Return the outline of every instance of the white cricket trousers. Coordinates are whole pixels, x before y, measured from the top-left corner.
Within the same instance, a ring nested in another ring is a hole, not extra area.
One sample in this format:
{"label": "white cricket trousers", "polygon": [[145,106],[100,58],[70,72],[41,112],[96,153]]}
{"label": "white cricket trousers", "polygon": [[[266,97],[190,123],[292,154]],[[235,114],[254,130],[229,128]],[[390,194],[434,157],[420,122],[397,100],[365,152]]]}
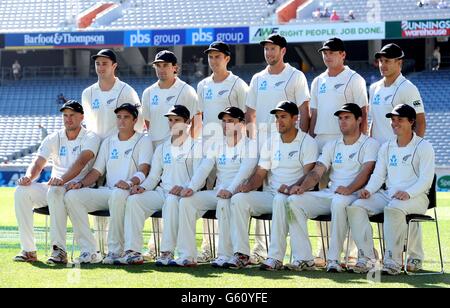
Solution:
{"label": "white cricket trousers", "polygon": [[152,215],[153,213],[162,209],[163,228],[161,244],[161,252],[170,252],[174,253],[175,249],[178,232],[179,206],[180,197],[166,193],[160,188],[154,191],[148,191],[141,194],[131,196],[127,204],[126,221],[126,250],[141,252],[143,243],[142,236],[142,232],[146,219]]}
{"label": "white cricket trousers", "polygon": [[50,218],[50,237],[52,246],[57,246],[66,251],[66,243],[67,223],[68,213],[64,201],[64,196],[66,192],[65,187],[51,187],[43,183],[33,183],[29,186],[17,186],[14,199],[16,216],[18,224],[20,237],[21,247],[23,251],[29,252],[37,250],[33,230],[33,209],[49,206]]}
{"label": "white cricket trousers", "polygon": [[218,246],[218,256],[226,257],[230,258],[233,254],[233,249],[231,241],[230,224],[230,211],[231,199],[223,199],[217,197],[218,190],[212,191],[201,191],[188,198],[182,198],[180,202],[179,225],[177,244],[179,257],[196,260],[197,259],[196,230],[196,222],[207,210],[216,210],[216,216],[218,220],[218,231],[219,235]]}
{"label": "white cricket trousers", "polygon": [[293,195],[289,197],[288,201],[291,214],[289,221],[289,228],[291,239],[291,245],[294,260],[305,261],[313,260],[312,248],[308,231],[308,220],[321,215],[332,215],[330,241],[330,245],[327,259],[340,261],[344,244],[348,231],[348,226],[346,208],[354,202],[357,198],[356,194],[345,196],[334,193],[328,189],[317,192],[306,192],[301,195]]}
{"label": "white cricket trousers", "polygon": [[96,243],[95,238],[90,228],[88,213],[104,210],[109,210],[110,214],[110,220],[108,234],[108,253],[112,253],[119,256],[123,253],[124,241],[124,226],[125,208],[127,200],[129,196],[129,191],[116,188],[112,189],[106,187],[102,187],[97,189],[85,188],[78,190],[71,190],[66,195],[65,200],[72,223],[74,231],[74,235],[80,247],[81,252],[95,253],[96,249]]}
{"label": "white cricket trousers", "polygon": [[[384,235],[386,243],[385,262],[394,261],[397,266],[401,266],[403,250],[407,232],[406,215],[413,214],[425,214],[427,210],[429,202],[427,196],[423,194],[415,198],[405,201],[390,198],[386,191],[379,191],[371,196],[369,199],[358,199],[347,209],[351,231],[359,251],[360,257],[375,258],[374,252],[373,233],[369,218],[374,215],[379,214],[384,212]],[[410,249],[410,258],[424,260],[424,253],[422,245],[422,234],[420,225],[414,223],[411,226]]]}
{"label": "white cricket trousers", "polygon": [[[166,197],[162,189],[157,187],[157,190],[151,191],[147,191],[143,193],[130,196],[127,201],[125,220],[125,250],[129,252],[129,250],[142,253],[143,245],[143,231],[146,219],[156,212],[162,210]],[[152,231],[156,233],[156,230]]]}
{"label": "white cricket trousers", "polygon": [[274,200],[278,201],[283,199],[281,194],[276,196],[270,192],[261,192],[253,191],[248,193],[241,193],[234,195],[231,199],[231,232],[233,249],[234,253],[241,253],[250,256],[249,236],[248,231],[249,220],[251,216],[258,216],[272,213],[272,211]]}

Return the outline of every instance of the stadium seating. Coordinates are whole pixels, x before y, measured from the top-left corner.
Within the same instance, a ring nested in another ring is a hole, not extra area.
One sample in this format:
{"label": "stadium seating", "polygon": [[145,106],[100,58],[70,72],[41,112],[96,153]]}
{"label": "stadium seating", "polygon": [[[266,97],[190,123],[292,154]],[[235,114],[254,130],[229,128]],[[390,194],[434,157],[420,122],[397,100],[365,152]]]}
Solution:
{"label": "stadium seating", "polygon": [[[409,0],[380,0],[376,1],[358,0],[349,1],[337,0],[326,1],[320,0],[316,0],[311,5],[314,9],[319,8],[323,9],[328,7],[330,14],[332,10],[336,10],[338,15],[344,20],[350,10],[354,11],[355,21],[367,21],[367,19],[384,21],[407,20],[431,19],[448,18],[450,12],[450,8],[439,9],[434,5],[428,5],[421,7],[417,7],[417,1]],[[306,23],[313,22],[318,22],[313,20],[312,15],[308,13],[306,18],[299,10],[297,13],[298,18],[297,18],[296,22],[302,22]],[[328,18],[320,18],[319,22],[328,22]],[[379,3],[380,9],[378,13],[378,6],[374,6],[374,3]]]}

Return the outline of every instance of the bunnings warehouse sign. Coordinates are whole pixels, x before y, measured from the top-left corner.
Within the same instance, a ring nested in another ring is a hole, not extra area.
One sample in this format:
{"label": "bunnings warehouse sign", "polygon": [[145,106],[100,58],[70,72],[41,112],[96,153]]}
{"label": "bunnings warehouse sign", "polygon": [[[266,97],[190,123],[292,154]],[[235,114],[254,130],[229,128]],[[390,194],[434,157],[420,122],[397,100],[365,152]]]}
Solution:
{"label": "bunnings warehouse sign", "polygon": [[336,36],[344,40],[368,40],[385,39],[385,25],[384,21],[379,23],[337,23],[297,25],[260,27],[250,27],[250,43],[258,43],[266,38],[273,33],[277,33],[285,37],[290,42],[320,42]]}
{"label": "bunnings warehouse sign", "polygon": [[442,19],[438,20],[422,20],[412,21],[390,22],[386,23],[387,38],[418,38],[429,37],[450,36],[450,19]]}

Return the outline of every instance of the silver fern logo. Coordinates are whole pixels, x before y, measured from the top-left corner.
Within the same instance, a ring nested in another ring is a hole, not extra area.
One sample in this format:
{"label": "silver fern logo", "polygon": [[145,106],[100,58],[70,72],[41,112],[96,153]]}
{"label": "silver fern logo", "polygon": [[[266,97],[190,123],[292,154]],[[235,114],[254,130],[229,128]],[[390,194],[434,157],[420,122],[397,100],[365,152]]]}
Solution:
{"label": "silver fern logo", "polygon": [[80,148],[80,146],[77,146],[73,148],[72,153],[75,154]]}
{"label": "silver fern logo", "polygon": [[130,149],[126,151],[125,154],[127,157],[132,151],[132,149]]}
{"label": "silver fern logo", "polygon": [[275,87],[279,87],[285,83],[285,81],[280,81],[282,82],[277,82],[275,85]]}
{"label": "silver fern logo", "polygon": [[116,99],[111,99],[107,101],[107,105],[109,105],[113,103]]}
{"label": "silver fern logo", "polygon": [[233,155],[232,161],[235,162],[237,160],[238,156],[239,155],[235,155],[234,157]]}
{"label": "silver fern logo", "polygon": [[337,90],[346,84],[337,84],[333,87]]}
{"label": "silver fern logo", "polygon": [[385,97],[385,102],[386,102],[394,95],[389,95]]}
{"label": "silver fern logo", "polygon": [[289,158],[293,158],[299,151],[293,151],[289,153]]}
{"label": "silver fern logo", "polygon": [[175,97],[176,96],[170,96],[167,98],[167,102],[171,102]]}
{"label": "silver fern logo", "polygon": [[219,94],[219,96],[222,96],[229,92],[229,90],[225,90],[221,91],[217,94]]}
{"label": "silver fern logo", "polygon": [[404,163],[405,161],[405,164],[412,155],[411,154],[409,155],[404,156],[402,160],[403,160]]}
{"label": "silver fern logo", "polygon": [[356,155],[357,153],[356,152],[349,155],[350,160],[351,159],[353,159]]}

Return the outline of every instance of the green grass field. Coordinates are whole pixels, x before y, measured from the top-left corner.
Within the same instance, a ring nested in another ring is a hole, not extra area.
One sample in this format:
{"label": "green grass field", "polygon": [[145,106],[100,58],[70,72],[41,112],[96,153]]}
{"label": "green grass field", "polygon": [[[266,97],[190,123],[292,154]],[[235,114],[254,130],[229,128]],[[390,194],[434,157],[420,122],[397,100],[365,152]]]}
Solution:
{"label": "green grass field", "polygon": [[[343,288],[370,287],[379,288],[389,287],[398,288],[421,287],[450,287],[450,275],[415,277],[402,275],[398,277],[387,277],[383,276],[375,282],[363,275],[349,274],[327,274],[323,269],[314,272],[298,273],[283,271],[272,273],[262,272],[255,268],[251,268],[240,271],[218,270],[206,265],[201,265],[196,269],[158,268],[152,262],[142,266],[112,267],[100,265],[78,268],[70,266],[50,266],[45,264],[44,246],[42,228],[45,222],[44,217],[36,215],[35,224],[38,228],[37,237],[40,262],[33,264],[18,264],[11,261],[20,248],[17,237],[17,230],[13,206],[13,189],[0,188],[0,287],[66,287],[70,288],[83,287],[146,287],[213,288],[252,287],[259,288],[278,287],[297,288],[301,287],[330,288],[336,287]],[[445,260],[450,254],[450,194],[438,194],[439,202],[438,213],[443,251]],[[437,269],[437,249],[433,224],[424,225],[424,240],[427,257],[425,267],[432,269]],[[449,268],[450,262],[446,262],[445,267]],[[312,234],[316,228],[310,228]],[[145,230],[150,230],[148,225]]]}

